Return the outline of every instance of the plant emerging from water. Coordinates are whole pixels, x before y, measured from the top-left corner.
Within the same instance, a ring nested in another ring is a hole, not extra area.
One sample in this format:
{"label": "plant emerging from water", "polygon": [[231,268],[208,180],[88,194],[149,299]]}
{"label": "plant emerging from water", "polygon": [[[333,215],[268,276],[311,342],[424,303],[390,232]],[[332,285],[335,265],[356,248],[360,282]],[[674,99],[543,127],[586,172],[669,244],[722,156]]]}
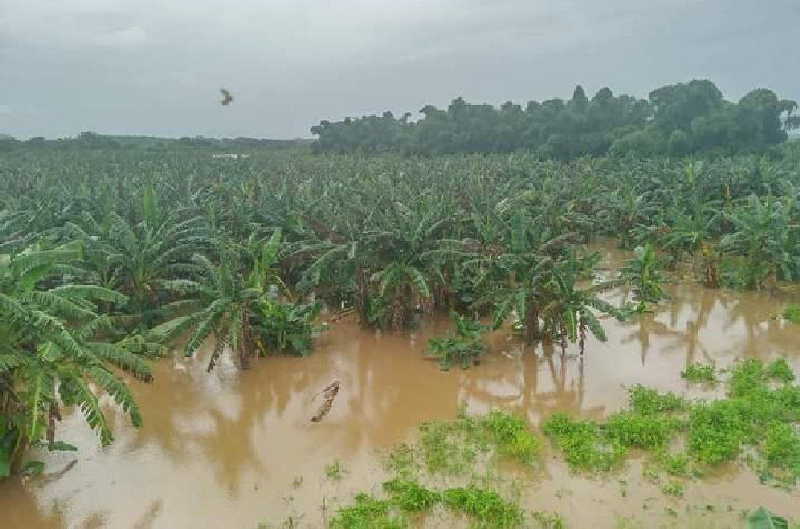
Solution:
{"label": "plant emerging from water", "polygon": [[621,275],[625,282],[632,285],[638,301],[642,304],[649,302],[656,303],[667,297],[663,287],[665,280],[662,274],[662,266],[653,246],[649,244],[635,248],[633,258],[627,262],[622,270]]}
{"label": "plant emerging from water", "polygon": [[[765,478],[773,478],[781,483],[794,484],[800,477],[800,435],[797,430],[800,419],[800,386],[792,384],[794,374],[784,358],[767,364],[754,359],[738,362],[729,372],[727,398],[690,404],[672,393],[660,393],[642,386],[635,386],[629,390],[629,409],[612,415],[604,422],[573,419],[564,414],[555,414],[544,422],[544,431],[562,451],[567,462],[575,470],[602,471],[616,467],[631,447],[653,451],[655,463],[673,476],[686,476],[696,472],[696,465],[714,465],[740,457],[745,447],[753,447],[756,456],[753,463]],[[671,454],[665,450],[679,434],[685,434],[686,454]]]}
{"label": "plant emerging from water", "polygon": [[697,383],[699,382],[710,383],[714,383],[717,381],[715,369],[713,365],[707,365],[695,363],[690,364],[682,371],[681,376],[688,381]]}
{"label": "plant emerging from water", "polygon": [[487,350],[481,338],[488,327],[453,311],[451,317],[456,328],[450,335],[440,338],[430,338],[428,344],[428,355],[438,360],[442,369],[447,371],[455,362],[465,369],[479,362],[479,357]]}
{"label": "plant emerging from water", "polygon": [[462,415],[454,421],[440,421],[424,423],[420,427],[420,451],[427,470],[434,473],[460,474],[475,465],[481,453],[494,452],[526,464],[533,464],[540,450],[540,442],[523,419],[499,410],[495,410],[486,415],[475,417]]}
{"label": "plant emerging from water", "polygon": [[800,324],[800,305],[790,304],[784,310],[782,314],[783,318],[795,324]]}

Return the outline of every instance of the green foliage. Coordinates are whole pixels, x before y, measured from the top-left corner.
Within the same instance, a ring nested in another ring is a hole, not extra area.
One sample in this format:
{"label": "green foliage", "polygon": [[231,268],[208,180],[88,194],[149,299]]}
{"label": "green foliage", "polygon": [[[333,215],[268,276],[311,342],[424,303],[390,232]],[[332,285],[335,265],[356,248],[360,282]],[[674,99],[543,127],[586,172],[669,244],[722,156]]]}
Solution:
{"label": "green foliage", "polygon": [[657,456],[656,459],[661,468],[669,475],[679,477],[688,477],[693,473],[691,461],[688,455],[683,453],[677,453],[675,454],[664,451],[660,451]]}
{"label": "green foliage", "polygon": [[403,518],[390,514],[390,503],[385,500],[378,500],[366,493],[360,493],[355,496],[353,505],[339,509],[336,515],[330,522],[330,528],[335,529],[404,529],[408,524]]}
{"label": "green foliage", "polygon": [[533,463],[540,450],[539,440],[535,437],[526,421],[519,417],[496,410],[492,410],[488,415],[481,418],[479,422],[480,427],[487,432],[492,440],[497,446],[500,453],[525,463]]}
{"label": "green foliage", "polygon": [[800,436],[790,424],[782,423],[773,423],[767,427],[766,436],[764,441],[763,452],[768,468],[782,475],[778,476],[793,485],[800,477]]}
{"label": "green foliage", "polygon": [[171,319],[152,329],[148,336],[165,343],[187,332],[191,333],[184,349],[186,356],[191,356],[206,339],[213,337],[215,346],[208,365],[208,371],[213,369],[222,351],[229,346],[237,356],[241,367],[248,367],[250,358],[258,354],[264,355],[271,351],[305,356],[312,348],[313,321],[320,310],[317,304],[295,304],[277,299],[277,291],[284,286],[272,269],[281,239],[274,234],[263,246],[250,241],[248,246],[220,243],[218,248],[221,258],[218,264],[203,255],[195,254],[192,260],[196,266],[196,280],[178,280],[165,283],[166,288],[187,297],[173,306],[180,312]]}
{"label": "green foliage", "polygon": [[634,412],[645,415],[676,412],[685,410],[688,406],[687,402],[681,397],[670,392],[660,393],[656,390],[644,386],[639,383],[629,389],[629,405]]}
{"label": "green foliage", "polygon": [[792,468],[796,464],[790,458],[782,460],[768,454],[789,453],[792,449],[791,424],[800,420],[800,387],[787,385],[774,389],[769,385],[771,379],[777,378],[787,384],[794,376],[785,361],[780,359],[765,367],[763,363],[753,358],[738,363],[732,368],[729,383],[729,399],[697,404],[692,410],[689,419],[689,451],[701,462],[712,464],[733,459],[738,456],[745,444],[756,445],[766,437],[763,452],[769,466],[778,463],[785,468]]}
{"label": "green foliage", "polygon": [[452,101],[445,111],[428,104],[420,110],[424,118],[411,123],[408,112],[398,119],[391,112],[336,122],[325,120],[310,129],[318,138],[313,147],[316,152],[357,152],[374,153],[390,151],[431,154],[466,152],[510,152],[529,150],[543,157],[566,159],[609,152],[621,155],[651,156],[661,154],[680,156],[695,152],[716,149],[762,150],[787,139],[786,129],[797,125],[791,114],[797,105],[791,100],[779,100],[771,90],[759,89],[749,92],[737,103],[724,101],[720,90],[709,80],[693,80],[689,82],[664,86],[651,92],[647,101],[626,95],[614,96],[609,88],[602,88],[590,100],[579,84],[569,100],[553,99],[541,102],[531,101],[523,107],[508,101],[498,108],[483,104],[470,104],[460,97]]}
{"label": "green foliage", "polygon": [[770,511],[763,507],[760,507],[747,515],[747,529],[788,529],[789,527],[787,520],[770,512]]}
{"label": "green foliage", "polygon": [[455,331],[446,337],[429,339],[428,346],[428,354],[432,357],[438,359],[442,370],[448,370],[454,362],[459,364],[465,369],[478,362],[479,357],[485,352],[486,348],[482,341],[482,336],[486,328],[477,321],[471,320],[460,314],[453,312],[451,317],[455,325]]}
{"label": "green foliage", "polygon": [[477,426],[474,420],[469,418],[460,418],[453,422],[435,422],[423,423],[420,427],[420,445],[426,468],[429,472],[434,473],[460,474],[473,465],[477,458],[478,452],[482,447],[477,438]]}
{"label": "green foliage", "polygon": [[634,251],[634,258],[627,262],[621,272],[621,276],[627,283],[632,285],[638,300],[642,302],[650,302],[657,303],[666,296],[663,287],[664,279],[661,272],[661,265],[653,247],[649,243],[644,246],[636,247]]}
{"label": "green foliage", "polygon": [[682,378],[695,383],[701,382],[710,383],[715,383],[717,380],[714,365],[705,365],[697,363],[691,363],[681,373]]}
{"label": "green foliage", "polygon": [[390,496],[390,501],[405,512],[416,512],[427,511],[441,500],[441,494],[429,490],[414,481],[410,481],[398,479],[384,482],[383,488]]}
{"label": "green foliage", "polygon": [[545,434],[554,439],[570,467],[577,470],[600,471],[610,470],[619,464],[621,460],[627,452],[625,446],[618,440],[606,438],[601,427],[594,422],[574,420],[562,413],[555,413],[543,423],[543,430]]}
{"label": "green foliage", "polygon": [[[95,430],[103,444],[111,443],[112,433],[97,395],[105,393],[128,415],[134,426],[139,426],[142,421],[137,405],[129,388],[112,368],[119,367],[144,380],[151,380],[149,365],[128,347],[132,339],[114,340],[121,336],[112,319],[100,310],[103,305],[123,305],[128,299],[118,292],[94,285],[68,284],[63,283],[65,268],[76,270],[83,253],[83,245],[78,241],[54,247],[30,246],[12,254],[0,254],[0,397],[0,476],[8,476],[20,462],[26,448],[46,441],[54,449],[70,446],[54,439],[62,408],[78,407],[90,427]],[[41,470],[37,463],[26,470]]]}
{"label": "green foliage", "polygon": [[661,487],[662,492],[667,495],[677,497],[683,497],[685,488],[682,482],[675,481],[670,481]]}
{"label": "green foliage", "polygon": [[794,197],[759,196],[752,194],[741,202],[738,206],[725,214],[726,220],[733,226],[733,230],[722,237],[721,246],[726,252],[741,257],[739,277],[746,288],[760,288],[770,279],[794,280],[800,276],[797,259],[792,256],[798,240],[798,225],[793,221],[796,206]]}
{"label": "green foliage", "polygon": [[415,456],[415,452],[413,447],[407,444],[403,443],[391,450],[385,461],[385,468],[393,474],[403,479],[409,479],[415,475],[418,465]]}
{"label": "green foliage", "polygon": [[556,413],[546,420],[543,426],[545,434],[553,438],[571,467],[577,470],[604,471],[612,469],[619,464],[630,448],[637,448],[651,450],[664,447],[682,427],[682,422],[669,414],[684,407],[683,401],[671,394],[659,394],[653,390],[640,386],[636,386],[629,391],[633,410],[618,412],[610,416],[603,425],[587,420],[582,421],[572,419],[564,414]]}
{"label": "green foliage", "polygon": [[259,347],[263,353],[271,351],[306,356],[313,350],[313,335],[316,329],[313,324],[319,312],[319,304],[305,304],[283,303],[277,301],[261,298],[254,308],[255,328],[260,340]]}
{"label": "green foliage", "polygon": [[[519,506],[503,499],[497,492],[472,485],[464,488],[451,488],[440,492],[427,489],[415,481],[395,479],[383,483],[383,489],[389,495],[387,500],[379,500],[367,494],[360,493],[355,496],[353,505],[339,509],[330,524],[330,528],[351,529],[400,529],[408,526],[408,520],[400,514],[395,514],[397,509],[404,513],[412,514],[427,513],[436,505],[442,503],[445,507],[468,516],[472,519],[471,527],[490,529],[508,529],[520,527],[524,520],[524,513]],[[563,525],[549,525],[545,527],[563,527]]]}
{"label": "green foliage", "polygon": [[605,425],[605,434],[611,441],[630,448],[654,449],[665,445],[680,427],[682,423],[667,415],[643,415],[633,412],[619,412],[610,416]]}
{"label": "green foliage", "polygon": [[787,360],[784,358],[779,358],[768,365],[765,369],[765,374],[768,378],[782,382],[787,383],[791,382],[795,380],[795,376],[793,371]]}
{"label": "green foliage", "polygon": [[783,318],[791,322],[796,324],[800,324],[800,305],[790,304],[784,310],[782,314]]}
{"label": "green foliage", "polygon": [[[800,438],[795,429],[800,419],[800,387],[790,384],[795,376],[784,359],[765,365],[755,358],[738,362],[731,370],[728,382],[728,398],[690,404],[674,394],[663,393],[638,385],[629,389],[630,409],[613,414],[603,423],[572,419],[561,413],[554,414],[544,422],[544,432],[557,444],[571,468],[578,470],[608,470],[617,465],[631,447],[655,452],[654,463],[671,475],[685,477],[698,472],[694,464],[715,465],[738,458],[747,446],[754,448],[755,465],[762,468],[762,476],[792,485],[800,475]],[[686,453],[670,454],[666,449],[676,437],[685,432]]]}
{"label": "green foliage", "polygon": [[742,444],[747,440],[750,433],[747,410],[742,402],[733,400],[722,400],[709,403],[701,403],[693,408],[689,420],[689,435],[688,444],[690,453],[701,462],[712,465],[733,459],[739,454]]}
{"label": "green foliage", "polygon": [[454,421],[442,421],[423,423],[420,427],[420,448],[427,470],[433,473],[440,472],[451,474],[462,474],[477,462],[479,454],[493,452],[526,464],[533,464],[540,451],[540,443],[523,419],[495,409],[487,415],[474,417],[462,416]]}
{"label": "green foliage", "polygon": [[475,527],[483,529],[507,529],[519,527],[523,522],[524,514],[520,507],[512,503],[506,501],[494,491],[481,489],[473,486],[463,488],[453,488],[445,490],[442,494],[443,501],[449,508],[460,511],[471,516],[476,520]]}
{"label": "green foliage", "polygon": [[[161,355],[170,339],[184,339],[188,355],[205,343],[213,345],[209,367],[230,350],[244,368],[254,356],[271,352],[306,354],[310,348],[315,310],[306,300],[356,313],[363,324],[406,329],[437,309],[492,317],[495,329],[510,322],[526,342],[550,341],[563,348],[605,338],[603,316],[623,316],[605,301],[603,291],[613,286],[583,245],[596,236],[614,236],[624,247],[642,246],[642,264],[648,247],[668,266],[694,256],[705,284],[716,286],[727,279],[750,289],[799,278],[800,244],[797,165],[800,152],[791,144],[763,155],[724,153],[723,135],[740,150],[771,145],[781,139],[776,123],[794,126],[793,105],[758,89],[734,105],[721,100],[711,84],[697,81],[652,93],[656,108],[602,89],[593,98],[576,89],[572,99],[493,109],[457,101],[446,112],[428,108],[420,125],[406,119],[386,146],[413,129],[407,151],[417,150],[416,137],[435,152],[515,151],[509,155],[377,156],[313,156],[303,152],[253,152],[248,162],[212,161],[203,147],[231,144],[194,139],[169,152],[122,150],[96,133],[57,143],[39,139],[15,144],[3,153],[0,181],[0,421],[0,474],[18,469],[28,446],[57,446],[57,417],[75,407],[106,444],[112,436],[103,405],[105,394],[138,425],[143,420],[118,368],[146,381],[152,377],[147,359]],[[731,420],[726,439],[761,446],[770,423],[797,422],[800,391],[790,383],[788,364],[733,371],[726,409],[711,410]],[[652,399],[641,389],[630,411],[643,416],[654,413],[649,406],[677,416],[689,409],[677,399]],[[690,160],[599,157],[602,153],[629,154],[640,147],[655,154],[723,150]],[[475,442],[456,460],[463,469],[495,442],[484,425],[474,424]],[[689,412],[686,433],[702,446],[704,412],[698,412],[694,434]],[[519,437],[510,451],[525,455],[529,441]],[[484,139],[497,132],[502,139],[487,148]],[[457,344],[469,357],[478,349]],[[485,118],[500,128],[478,127]],[[385,115],[380,127],[398,121]],[[561,162],[582,153],[593,156]],[[443,454],[461,453],[445,446]]]}

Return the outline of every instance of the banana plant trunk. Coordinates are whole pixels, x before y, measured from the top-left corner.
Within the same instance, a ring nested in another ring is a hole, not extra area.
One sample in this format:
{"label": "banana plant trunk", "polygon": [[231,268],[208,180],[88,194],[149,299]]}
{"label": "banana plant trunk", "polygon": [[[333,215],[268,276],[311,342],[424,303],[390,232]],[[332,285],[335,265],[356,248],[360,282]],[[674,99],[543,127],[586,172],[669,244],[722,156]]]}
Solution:
{"label": "banana plant trunk", "polygon": [[528,344],[532,344],[540,338],[540,324],[539,320],[540,312],[538,307],[531,304],[526,312],[524,326],[525,330],[524,335],[525,342]]}
{"label": "banana plant trunk", "polygon": [[368,304],[369,274],[368,270],[361,266],[356,267],[356,281],[357,289],[355,303],[361,325],[368,325],[369,321],[368,314]]}

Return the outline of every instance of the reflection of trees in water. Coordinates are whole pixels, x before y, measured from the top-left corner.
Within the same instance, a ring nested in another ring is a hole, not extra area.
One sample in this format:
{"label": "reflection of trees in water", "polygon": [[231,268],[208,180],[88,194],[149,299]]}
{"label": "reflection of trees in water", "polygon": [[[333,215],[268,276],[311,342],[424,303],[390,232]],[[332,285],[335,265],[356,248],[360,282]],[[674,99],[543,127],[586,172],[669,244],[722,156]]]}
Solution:
{"label": "reflection of trees in water", "polygon": [[[701,331],[708,326],[710,316],[718,303],[725,309],[727,302],[719,290],[712,290],[697,286],[673,289],[671,298],[661,305],[654,305],[652,309],[662,308],[658,312],[634,316],[629,324],[636,329],[622,339],[622,343],[629,343],[635,341],[639,343],[642,365],[646,364],[646,357],[654,342],[666,341],[666,345],[659,349],[664,352],[681,351],[685,352],[684,364],[702,361],[712,363],[713,359],[701,339]],[[683,314],[690,314],[690,319],[684,323],[683,329],[678,328]],[[668,314],[668,325],[657,319],[659,314]]]}
{"label": "reflection of trees in water", "polygon": [[[487,374],[486,370],[476,370],[472,376],[465,377],[461,389],[465,399],[479,403],[481,408],[489,409],[500,404],[516,408],[518,412],[524,414],[529,421],[536,422],[558,411],[593,417],[601,417],[606,407],[600,406],[584,409],[585,386],[584,362],[581,357],[561,354],[552,343],[543,343],[532,350],[522,344],[515,344],[515,351],[511,358],[503,360],[517,363],[515,370],[504,365],[495,372]],[[513,388],[513,392],[508,392],[507,388]]]}
{"label": "reflection of trees in water", "polygon": [[[238,491],[244,471],[265,473],[267,469],[259,452],[264,450],[265,446],[255,446],[258,428],[269,430],[268,421],[283,417],[296,394],[307,394],[308,388],[314,386],[314,380],[330,370],[328,357],[316,358],[313,370],[306,370],[302,359],[264,359],[254,363],[252,369],[239,373],[221,371],[208,375],[203,368],[204,360],[201,356],[176,368],[172,365],[158,366],[155,383],[142,387],[137,396],[141,409],[145,412],[145,427],[134,432],[124,451],[130,452],[140,450],[149,445],[156,445],[172,461],[192,460],[198,452],[203,455],[204,463],[212,468],[217,482],[231,492]],[[270,367],[279,362],[282,368],[279,373],[271,374]]]}
{"label": "reflection of trees in water", "polygon": [[793,355],[797,353],[797,344],[800,339],[800,326],[792,325],[786,325],[778,316],[784,305],[784,299],[780,296],[766,292],[749,292],[732,297],[732,306],[727,312],[727,318],[723,328],[727,330],[736,325],[741,325],[745,330],[745,339],[741,349],[744,355],[759,357],[764,357],[774,352]]}

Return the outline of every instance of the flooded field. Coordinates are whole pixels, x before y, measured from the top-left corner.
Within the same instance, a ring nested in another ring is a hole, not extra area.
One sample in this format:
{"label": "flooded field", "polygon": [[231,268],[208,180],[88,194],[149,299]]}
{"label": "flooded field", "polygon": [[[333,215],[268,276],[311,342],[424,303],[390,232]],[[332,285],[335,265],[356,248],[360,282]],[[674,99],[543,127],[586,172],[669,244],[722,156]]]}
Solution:
{"label": "flooded field", "polygon": [[[421,421],[454,418],[463,405],[472,414],[499,407],[519,414],[535,425],[557,410],[600,419],[626,403],[626,385],[637,383],[694,397],[713,397],[715,392],[690,389],[679,373],[689,361],[712,362],[722,368],[743,357],[773,358],[784,355],[796,370],[800,368],[800,328],[773,318],[784,302],[766,293],[707,290],[690,283],[670,287],[671,298],[656,312],[621,323],[606,319],[607,343],[589,340],[584,360],[555,351],[530,350],[500,331],[489,336],[491,351],[475,369],[444,371],[422,355],[429,337],[446,332],[449,322],[442,317],[409,334],[375,333],[348,321],[335,322],[320,338],[314,354],[305,359],[282,357],[262,360],[243,373],[227,362],[208,375],[203,353],[190,360],[178,356],[157,362],[153,384],[132,382],[146,423],[137,431],[116,416],[116,442],[103,450],[80,417],[65,417],[60,437],[80,447],[80,452],[40,456],[47,464],[44,476],[0,482],[2,529],[99,528],[117,529],[230,528],[254,529],[262,522],[274,527],[321,527],[356,491],[377,491],[385,475],[381,457],[397,443],[412,439]],[[546,450],[541,470],[507,469],[520,485],[521,504],[527,509],[560,512],[570,528],[667,527],[742,527],[741,511],[761,505],[789,517],[800,517],[800,494],[760,484],[755,473],[733,465],[701,480],[688,481],[684,498],[670,498],[642,476],[642,463],[634,456],[622,471],[595,478],[573,475],[555,451]],[[316,394],[335,379],[342,385],[330,413],[319,423],[309,422],[320,402]],[[330,479],[325,467],[339,460],[344,468],[341,479]],[[430,525],[447,526],[447,521],[430,520]],[[606,256],[612,267],[618,254]]]}

